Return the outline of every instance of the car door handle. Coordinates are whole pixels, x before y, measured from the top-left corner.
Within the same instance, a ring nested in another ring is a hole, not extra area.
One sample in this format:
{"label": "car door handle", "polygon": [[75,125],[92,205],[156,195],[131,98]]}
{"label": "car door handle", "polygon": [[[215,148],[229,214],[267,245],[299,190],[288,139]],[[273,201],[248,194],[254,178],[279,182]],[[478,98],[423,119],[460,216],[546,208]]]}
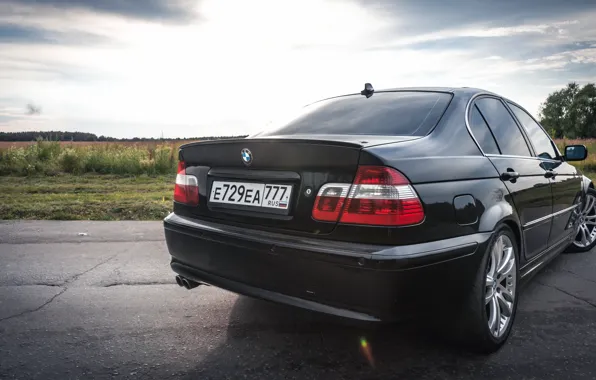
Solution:
{"label": "car door handle", "polygon": [[547,178],[553,178],[557,176],[555,175],[559,174],[555,171],[551,170],[547,171],[546,171],[544,175]]}
{"label": "car door handle", "polygon": [[512,171],[508,171],[501,173],[500,177],[502,181],[509,181],[513,182],[514,181],[521,176],[520,175],[518,172]]}

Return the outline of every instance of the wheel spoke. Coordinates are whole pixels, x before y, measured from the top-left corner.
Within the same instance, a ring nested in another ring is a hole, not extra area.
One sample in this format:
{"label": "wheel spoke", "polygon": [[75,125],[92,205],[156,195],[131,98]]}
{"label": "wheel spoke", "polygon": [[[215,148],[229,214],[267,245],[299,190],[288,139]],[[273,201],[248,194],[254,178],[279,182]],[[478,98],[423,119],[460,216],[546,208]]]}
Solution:
{"label": "wheel spoke", "polygon": [[489,270],[487,276],[488,277],[489,275],[492,279],[496,276],[497,262],[496,252],[495,247],[493,247],[490,253],[490,259],[489,257],[490,263]]}
{"label": "wheel spoke", "polygon": [[[497,320],[498,306],[497,302],[495,298],[496,297],[492,297],[489,304],[490,313],[489,314],[489,329],[492,331],[498,331],[498,328],[495,328],[495,325],[497,325],[498,319]],[[500,313],[499,316],[500,318]]]}
{"label": "wheel spoke", "polygon": [[485,305],[489,304],[489,302],[491,302],[494,297],[494,291],[491,286],[491,288],[486,291],[485,300]]}
{"label": "wheel spoke", "polygon": [[492,276],[488,275],[486,277],[486,287],[492,287],[494,283],[494,278]]}
{"label": "wheel spoke", "polygon": [[485,280],[485,293],[484,297],[489,331],[496,337],[500,337],[507,328],[510,321],[513,309],[515,305],[516,268],[516,260],[513,241],[505,234],[500,234],[495,240],[492,247],[489,252],[489,260],[487,272]]}
{"label": "wheel spoke", "polygon": [[503,246],[502,239],[500,236],[495,243],[495,245],[492,252],[493,256],[494,274],[498,273],[498,269],[501,263],[502,258],[503,254]]}
{"label": "wheel spoke", "polygon": [[500,295],[502,296],[505,301],[509,302],[513,302],[514,298],[512,290],[509,289],[500,285],[499,286],[499,290],[501,291]]}
{"label": "wheel spoke", "polygon": [[592,215],[586,215],[585,218],[587,220],[596,220],[596,214]]}
{"label": "wheel spoke", "polygon": [[499,280],[503,278],[505,278],[513,274],[515,267],[515,263],[514,259],[513,259],[508,262],[508,263],[499,273]]}
{"label": "wheel spoke", "polygon": [[504,270],[508,269],[509,272],[513,266],[512,260],[514,260],[513,254],[513,247],[508,247],[510,248],[506,248],[502,259],[500,265],[497,269],[497,273],[505,275]]}
{"label": "wheel spoke", "polygon": [[495,310],[495,325],[493,326],[495,333],[499,333],[501,321],[501,311],[496,297],[493,297],[492,302],[493,306]]}
{"label": "wheel spoke", "polygon": [[579,235],[578,233],[579,237],[580,243],[582,246],[585,246],[587,241],[587,239],[584,228],[583,227],[585,226],[581,225],[580,224]]}
{"label": "wheel spoke", "polygon": [[594,204],[594,198],[590,196],[587,196],[586,199],[586,203],[584,208],[582,211],[583,214],[586,214],[593,208]]}
{"label": "wheel spoke", "polygon": [[584,225],[589,225],[596,226],[596,220],[590,220],[586,219],[584,223],[586,224]]}
{"label": "wheel spoke", "polygon": [[590,243],[589,239],[590,233],[588,229],[585,225],[582,225],[581,228],[583,233],[582,234],[582,243],[587,246],[587,245],[591,244]]}
{"label": "wheel spoke", "polygon": [[512,302],[508,302],[503,296],[502,294],[497,292],[496,295],[495,299],[496,298],[500,307],[499,308],[500,312],[502,309],[502,315],[506,317],[510,317],[512,313]]}
{"label": "wheel spoke", "polygon": [[584,226],[588,240],[588,243],[591,243],[593,241],[592,232],[593,232],[588,226],[584,224]]}

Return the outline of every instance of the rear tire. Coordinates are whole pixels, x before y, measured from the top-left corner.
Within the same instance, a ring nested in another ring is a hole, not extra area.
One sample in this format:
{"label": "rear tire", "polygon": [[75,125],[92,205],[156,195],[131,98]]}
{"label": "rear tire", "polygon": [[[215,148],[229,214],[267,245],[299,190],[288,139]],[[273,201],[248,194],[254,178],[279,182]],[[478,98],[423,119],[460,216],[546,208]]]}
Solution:
{"label": "rear tire", "polygon": [[455,324],[456,339],[462,343],[469,349],[475,352],[486,354],[492,353],[500,349],[510,335],[517,310],[519,269],[518,265],[519,251],[515,235],[509,227],[502,225],[496,230],[491,239],[482,259],[473,285],[460,311],[458,319]]}

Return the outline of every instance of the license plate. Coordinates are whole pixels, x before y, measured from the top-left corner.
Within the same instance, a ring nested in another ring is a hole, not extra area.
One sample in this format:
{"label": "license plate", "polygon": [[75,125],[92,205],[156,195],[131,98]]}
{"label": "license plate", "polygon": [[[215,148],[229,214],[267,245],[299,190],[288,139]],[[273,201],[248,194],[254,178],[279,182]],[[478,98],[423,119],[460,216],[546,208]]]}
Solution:
{"label": "license plate", "polygon": [[289,202],[292,190],[292,185],[286,185],[250,183],[214,181],[212,185],[209,202],[214,203],[219,203],[268,208],[287,210],[289,206]]}

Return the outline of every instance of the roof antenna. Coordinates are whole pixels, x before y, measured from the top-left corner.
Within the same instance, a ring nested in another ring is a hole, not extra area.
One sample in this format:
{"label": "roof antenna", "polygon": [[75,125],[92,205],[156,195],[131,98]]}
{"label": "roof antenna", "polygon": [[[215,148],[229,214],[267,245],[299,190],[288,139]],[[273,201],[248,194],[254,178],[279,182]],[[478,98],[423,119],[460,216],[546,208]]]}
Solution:
{"label": "roof antenna", "polygon": [[367,99],[368,98],[369,98],[373,95],[374,91],[373,85],[369,83],[365,83],[365,87],[364,90],[361,91],[361,95],[365,95]]}

